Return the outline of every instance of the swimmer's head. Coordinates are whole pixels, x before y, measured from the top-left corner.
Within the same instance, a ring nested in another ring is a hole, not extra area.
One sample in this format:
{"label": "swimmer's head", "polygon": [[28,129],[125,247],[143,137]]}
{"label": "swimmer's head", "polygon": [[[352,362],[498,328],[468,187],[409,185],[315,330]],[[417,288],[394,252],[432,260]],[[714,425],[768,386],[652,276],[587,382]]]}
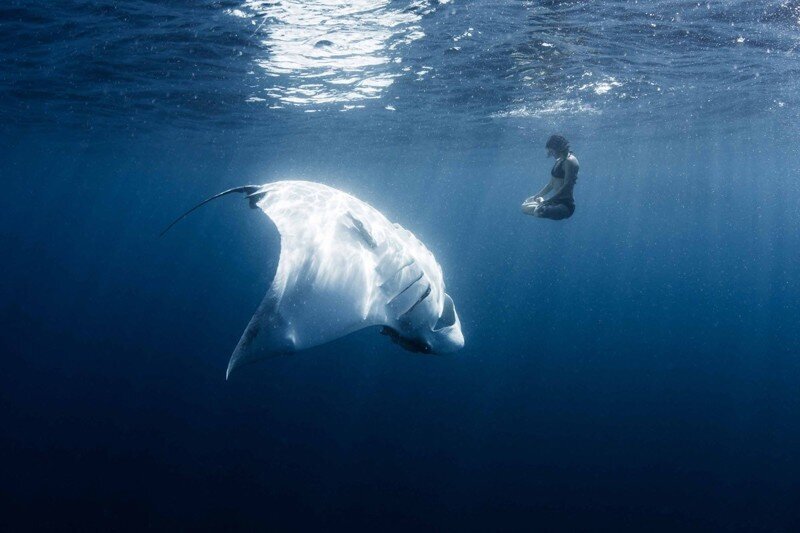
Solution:
{"label": "swimmer's head", "polygon": [[569,143],[567,139],[563,136],[559,134],[551,135],[546,144],[546,147],[548,151],[548,154],[557,155],[563,154],[569,151]]}

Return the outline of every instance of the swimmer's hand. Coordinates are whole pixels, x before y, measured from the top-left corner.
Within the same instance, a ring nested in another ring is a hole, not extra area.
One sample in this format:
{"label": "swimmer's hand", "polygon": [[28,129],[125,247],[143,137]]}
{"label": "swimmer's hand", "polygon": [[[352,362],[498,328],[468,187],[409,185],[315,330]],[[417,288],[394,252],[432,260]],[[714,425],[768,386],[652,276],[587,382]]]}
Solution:
{"label": "swimmer's hand", "polygon": [[527,198],[523,203],[523,205],[530,204],[541,204],[544,200],[541,196],[537,196],[533,197],[534,196]]}
{"label": "swimmer's hand", "polygon": [[540,197],[529,197],[522,205],[522,212],[529,215],[534,215],[541,204],[542,198]]}

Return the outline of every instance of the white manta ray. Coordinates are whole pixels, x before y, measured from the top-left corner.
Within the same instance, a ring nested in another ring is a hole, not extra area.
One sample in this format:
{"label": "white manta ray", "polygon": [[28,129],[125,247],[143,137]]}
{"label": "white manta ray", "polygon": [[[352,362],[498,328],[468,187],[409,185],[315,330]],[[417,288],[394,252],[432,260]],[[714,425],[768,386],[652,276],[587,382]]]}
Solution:
{"label": "white manta ray", "polygon": [[162,234],[197,208],[214,199],[232,193],[245,193],[252,208],[260,208],[276,225],[281,237],[280,257],[274,280],[235,348],[227,369],[227,377],[237,367],[272,356],[290,353],[322,344],[369,326],[384,326],[381,332],[407,350],[424,353],[449,353],[461,348],[465,345],[460,322],[451,297],[446,294],[442,271],[434,256],[413,234],[397,224],[393,224],[376,209],[346,193],[322,184],[304,181],[282,181],[259,186],[253,185],[234,188],[215,195],[188,211],[169,226]]}

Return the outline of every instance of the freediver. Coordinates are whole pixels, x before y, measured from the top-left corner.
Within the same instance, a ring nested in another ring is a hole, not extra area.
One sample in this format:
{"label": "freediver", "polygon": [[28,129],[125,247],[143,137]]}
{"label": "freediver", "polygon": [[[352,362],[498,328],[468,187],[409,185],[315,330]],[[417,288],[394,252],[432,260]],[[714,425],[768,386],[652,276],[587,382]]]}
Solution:
{"label": "freediver", "polygon": [[[547,156],[557,158],[551,170],[551,179],[537,194],[525,200],[522,206],[523,213],[541,218],[560,220],[571,217],[575,210],[573,191],[579,168],[579,163],[575,155],[571,152],[568,140],[563,135],[555,134],[550,136],[546,144]],[[554,191],[549,198],[545,199],[545,195]]]}

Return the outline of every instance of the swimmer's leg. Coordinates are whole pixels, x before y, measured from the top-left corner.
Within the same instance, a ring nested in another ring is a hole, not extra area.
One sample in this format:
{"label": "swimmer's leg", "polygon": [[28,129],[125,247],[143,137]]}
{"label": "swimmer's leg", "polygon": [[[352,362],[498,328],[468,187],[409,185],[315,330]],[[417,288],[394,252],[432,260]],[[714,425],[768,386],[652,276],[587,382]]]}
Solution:
{"label": "swimmer's leg", "polygon": [[571,217],[575,209],[573,205],[557,204],[544,204],[539,206],[534,215],[542,218],[546,218],[554,220],[562,220]]}

